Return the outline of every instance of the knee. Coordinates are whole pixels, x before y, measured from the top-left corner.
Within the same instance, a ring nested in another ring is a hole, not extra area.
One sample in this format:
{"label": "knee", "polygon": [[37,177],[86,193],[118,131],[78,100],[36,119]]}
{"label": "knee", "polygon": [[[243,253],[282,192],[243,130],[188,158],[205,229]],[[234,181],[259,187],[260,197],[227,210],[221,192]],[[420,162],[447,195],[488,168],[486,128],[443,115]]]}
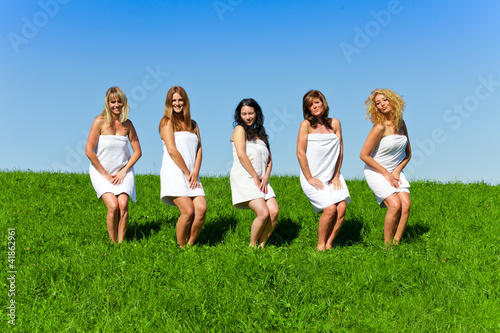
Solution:
{"label": "knee", "polygon": [[261,219],[266,220],[270,217],[270,211],[267,209],[262,209],[257,212],[256,212],[258,217]]}
{"label": "knee", "polygon": [[343,216],[344,214],[345,216],[346,208],[346,203],[345,201],[341,201],[341,202],[337,204],[337,212],[338,214]]}
{"label": "knee", "polygon": [[269,209],[269,216],[273,222],[274,221],[277,220],[279,213],[279,208],[277,207],[275,208]]}
{"label": "knee", "polygon": [[120,209],[119,203],[116,201],[111,201],[113,202],[108,202],[107,205],[108,212],[115,214],[119,213]]}
{"label": "knee", "polygon": [[397,214],[401,213],[402,209],[402,204],[400,200],[391,200],[390,202],[386,203],[387,209],[388,207],[388,212],[395,213],[393,214]]}
{"label": "knee", "polygon": [[127,201],[123,201],[119,203],[119,208],[120,212],[124,213],[128,212],[128,199]]}
{"label": "knee", "polygon": [[401,207],[402,205],[401,211],[402,209],[402,213],[409,213],[411,204],[411,200],[409,198],[406,200],[402,200]]}

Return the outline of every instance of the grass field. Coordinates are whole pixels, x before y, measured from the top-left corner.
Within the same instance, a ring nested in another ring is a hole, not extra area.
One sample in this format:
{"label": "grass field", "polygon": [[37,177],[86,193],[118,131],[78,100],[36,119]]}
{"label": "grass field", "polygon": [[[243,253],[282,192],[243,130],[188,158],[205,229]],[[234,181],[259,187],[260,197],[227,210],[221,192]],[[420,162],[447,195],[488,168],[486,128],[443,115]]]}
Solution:
{"label": "grass field", "polygon": [[[207,220],[195,247],[185,251],[179,250],[175,240],[175,223],[178,216],[177,208],[161,204],[159,176],[136,175],[137,203],[130,204],[130,222],[126,243],[110,245],[105,224],[106,206],[96,197],[87,174],[0,172],[0,227],[3,251],[1,289],[1,326],[12,332],[500,332],[500,185],[422,182],[411,183],[412,209],[407,230],[400,246],[386,250],[383,244],[383,218],[386,210],[378,208],[374,196],[363,180],[347,181],[353,202],[348,204],[345,222],[332,250],[322,253],[316,251],[318,218],[301,190],[297,177],[272,177],[271,181],[280,207],[278,225],[266,248],[254,250],[248,248],[252,212],[233,209],[228,177],[202,178],[208,205]],[[15,325],[9,324],[12,300],[15,307]],[[15,244],[7,242],[10,231]]]}

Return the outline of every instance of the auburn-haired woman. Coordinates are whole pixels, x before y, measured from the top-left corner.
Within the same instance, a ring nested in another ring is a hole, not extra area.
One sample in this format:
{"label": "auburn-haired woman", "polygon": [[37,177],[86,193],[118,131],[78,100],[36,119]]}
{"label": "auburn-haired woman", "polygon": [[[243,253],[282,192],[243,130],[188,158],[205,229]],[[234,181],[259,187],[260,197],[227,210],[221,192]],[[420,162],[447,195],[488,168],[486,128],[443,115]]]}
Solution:
{"label": "auburn-haired woman", "polygon": [[233,164],[230,174],[230,182],[232,194],[232,202],[235,207],[241,209],[251,209],[257,215],[251,226],[250,247],[264,247],[276,226],[279,210],[273,189],[268,182],[272,168],[272,161],[267,134],[263,125],[264,118],[261,107],[254,99],[248,98],[242,100],[238,105],[235,111],[233,124],[235,127],[231,138],[233,149]]}
{"label": "auburn-haired woman", "polygon": [[[86,145],[85,153],[90,160],[89,174],[94,188],[98,197],[102,198],[107,208],[107,229],[111,242],[123,242],[127,229],[129,216],[128,211],[128,197],[135,201],[136,197],[134,171],[133,166],[141,156],[141,149],[138,137],[132,122],[128,119],[129,109],[127,99],[123,91],[117,87],[110,87],[106,93],[104,107],[101,115],[96,117],[91,127]],[[129,142],[133,152],[131,156],[128,147]]]}
{"label": "auburn-haired woman", "polygon": [[196,122],[191,119],[189,98],[183,87],[175,86],[168,91],[166,98],[164,116],[161,120],[159,127],[160,136],[164,144],[163,148],[164,152],[160,174],[161,182],[161,199],[165,204],[174,205],[180,210],[180,216],[177,222],[176,231],[177,241],[181,248],[194,244],[204,224],[206,213],[206,203],[204,191],[199,178],[199,174],[202,160],[202,149],[199,128]]}
{"label": "auburn-haired woman", "polygon": [[365,102],[366,115],[372,121],[373,126],[361,150],[360,157],[365,163],[364,173],[367,182],[374,193],[380,207],[388,207],[384,222],[384,237],[386,245],[399,244],[408,220],[411,202],[409,189],[410,185],[403,172],[411,157],[411,149],[406,126],[402,114],[406,105],[403,99],[390,89],[375,89]]}
{"label": "auburn-haired woman", "polygon": [[297,142],[297,157],[301,168],[300,177],[300,182],[304,192],[310,201],[316,213],[321,214],[318,227],[318,239],[317,248],[319,252],[330,249],[344,221],[346,208],[346,202],[350,202],[350,195],[343,177],[340,172],[343,158],[343,146],[341,124],[339,120],[334,118],[329,118],[329,106],[323,94],[317,90],[311,90],[303,96],[303,113],[304,119],[300,125]]}

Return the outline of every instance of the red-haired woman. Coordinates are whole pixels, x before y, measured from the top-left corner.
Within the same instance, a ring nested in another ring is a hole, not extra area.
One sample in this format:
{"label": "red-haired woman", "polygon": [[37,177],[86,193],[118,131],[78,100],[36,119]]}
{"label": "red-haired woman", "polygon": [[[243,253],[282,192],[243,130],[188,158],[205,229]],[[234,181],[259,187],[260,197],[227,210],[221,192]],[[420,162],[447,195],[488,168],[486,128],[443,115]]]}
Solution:
{"label": "red-haired woman", "polygon": [[197,238],[204,224],[207,209],[204,191],[199,178],[199,173],[202,160],[202,149],[199,128],[196,122],[191,119],[189,98],[183,87],[175,86],[169,90],[166,97],[164,117],[160,121],[159,129],[161,138],[164,143],[164,152],[160,174],[161,182],[161,199],[165,204],[174,205],[179,209],[180,213],[176,228],[177,241],[181,248],[193,245]]}

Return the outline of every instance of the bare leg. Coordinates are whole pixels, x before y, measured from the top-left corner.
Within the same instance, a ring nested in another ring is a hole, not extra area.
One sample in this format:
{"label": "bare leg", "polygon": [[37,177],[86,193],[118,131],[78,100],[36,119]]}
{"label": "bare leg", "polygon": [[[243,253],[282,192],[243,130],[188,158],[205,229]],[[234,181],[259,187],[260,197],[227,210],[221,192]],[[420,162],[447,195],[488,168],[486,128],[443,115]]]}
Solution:
{"label": "bare leg", "polygon": [[336,205],[331,205],[323,210],[319,220],[318,231],[318,242],[317,247],[318,251],[325,251],[328,237],[331,231],[333,222],[336,217],[337,213],[337,209]]}
{"label": "bare leg", "polygon": [[409,193],[405,192],[399,192],[398,195],[400,199],[401,203],[401,215],[399,221],[395,234],[394,239],[397,244],[399,244],[403,234],[406,227],[409,216],[410,210],[410,206],[411,202]]}
{"label": "bare leg", "polygon": [[129,216],[128,207],[128,200],[129,196],[125,193],[121,193],[117,198],[119,207],[120,215],[116,228],[117,234],[117,239],[118,243],[122,243],[125,238],[126,233],[128,225]]}
{"label": "bare leg", "polygon": [[394,238],[398,225],[399,221],[401,217],[401,201],[399,195],[395,193],[385,199],[384,202],[387,207],[387,212],[384,221],[384,240],[386,245],[390,245],[394,244]]}
{"label": "bare leg", "polygon": [[345,219],[346,203],[345,201],[342,201],[336,204],[335,203],[336,207],[337,213],[335,217],[335,220],[333,221],[331,230],[326,242],[326,249],[331,249],[332,247],[333,242],[337,236]]}
{"label": "bare leg", "polygon": [[269,218],[259,239],[258,242],[260,245],[263,249],[267,241],[270,237],[276,226],[277,221],[279,212],[279,209],[278,204],[275,198],[271,198],[266,201],[266,204],[268,208],[269,214]]}
{"label": "bare leg", "polygon": [[177,241],[181,248],[184,248],[187,239],[189,235],[189,231],[194,217],[194,207],[192,199],[188,197],[173,197],[172,199],[174,203],[178,208],[180,212],[180,216],[177,222],[176,231]]}
{"label": "bare leg", "polygon": [[193,245],[196,240],[198,236],[202,229],[203,225],[205,221],[207,205],[206,207],[206,201],[204,196],[199,196],[192,199],[193,204],[194,208],[194,218],[189,233],[188,246]]}
{"label": "bare leg", "polygon": [[112,243],[116,242],[117,238],[118,230],[117,231],[118,226],[118,222],[120,217],[120,212],[119,208],[118,199],[113,193],[107,192],[101,196],[107,208],[107,214],[106,219],[108,234],[110,239]]}
{"label": "bare leg", "polygon": [[251,234],[250,247],[256,247],[263,232],[265,228],[267,222],[270,217],[268,208],[264,199],[258,198],[260,199],[255,199],[250,201],[248,205],[250,209],[256,213],[257,215],[252,224],[251,230]]}

